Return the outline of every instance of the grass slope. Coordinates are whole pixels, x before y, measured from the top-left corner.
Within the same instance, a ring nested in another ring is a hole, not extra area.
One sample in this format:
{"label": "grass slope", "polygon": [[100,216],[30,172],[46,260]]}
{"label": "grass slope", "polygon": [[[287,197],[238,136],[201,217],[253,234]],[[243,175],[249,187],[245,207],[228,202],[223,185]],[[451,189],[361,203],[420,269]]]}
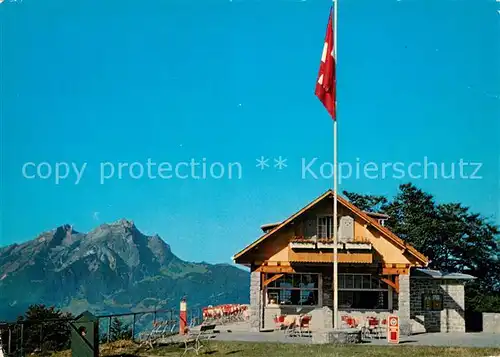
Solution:
{"label": "grass slope", "polygon": [[[210,342],[211,353],[201,353],[207,356],[262,357],[302,357],[306,356],[323,357],[473,357],[500,356],[500,348],[464,348],[442,347],[392,346],[368,346],[364,345],[348,346],[320,345],[306,345],[263,343]],[[119,341],[101,346],[100,357],[154,357],[158,356],[171,357],[178,357],[183,354],[183,349],[176,347],[157,348],[153,350],[140,350],[135,343],[128,341]],[[65,351],[53,355],[52,357],[71,357],[71,351]],[[189,351],[186,356],[195,356],[194,351]]]}

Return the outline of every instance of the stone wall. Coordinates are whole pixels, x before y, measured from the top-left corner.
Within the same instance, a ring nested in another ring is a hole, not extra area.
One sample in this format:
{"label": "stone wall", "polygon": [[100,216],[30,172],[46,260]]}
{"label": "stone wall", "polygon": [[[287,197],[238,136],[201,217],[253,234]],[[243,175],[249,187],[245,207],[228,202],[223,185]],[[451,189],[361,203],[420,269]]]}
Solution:
{"label": "stone wall", "polygon": [[[464,286],[463,282],[459,281],[427,278],[412,278],[410,284],[411,299],[410,308],[410,317],[414,320],[414,324],[422,326],[426,332],[465,332],[465,322],[464,311],[465,307]],[[443,296],[443,310],[439,311],[423,311],[422,294],[438,294]]]}
{"label": "stone wall", "polygon": [[322,306],[324,307],[314,307],[306,306],[300,307],[269,305],[264,308],[264,324],[263,329],[274,329],[275,327],[274,317],[282,315],[297,315],[306,314],[311,316],[310,328],[315,331],[327,328],[332,328],[333,315],[330,307]]}
{"label": "stone wall", "polygon": [[482,314],[483,324],[483,332],[493,333],[497,333],[500,334],[500,313],[484,313]]}
{"label": "stone wall", "polygon": [[[414,330],[410,312],[411,308],[410,299],[411,294],[410,279],[409,275],[398,275],[399,288],[399,292],[397,300],[397,310],[394,312],[399,316],[400,332],[403,335],[410,335]],[[394,310],[394,304],[393,307]]]}
{"label": "stone wall", "polygon": [[401,321],[402,320],[410,320],[410,295],[411,291],[410,288],[410,275],[399,275],[399,294],[397,304],[397,313]]}
{"label": "stone wall", "polygon": [[387,311],[365,310],[357,310],[343,309],[339,309],[340,320],[343,316],[347,316],[355,318],[359,320],[360,321],[364,321],[369,317],[376,317],[381,320],[387,319],[390,315],[394,315],[391,311]]}
{"label": "stone wall", "polygon": [[250,297],[249,320],[251,331],[260,331],[260,325],[261,315],[260,311],[261,301],[261,272],[251,272],[250,279]]}

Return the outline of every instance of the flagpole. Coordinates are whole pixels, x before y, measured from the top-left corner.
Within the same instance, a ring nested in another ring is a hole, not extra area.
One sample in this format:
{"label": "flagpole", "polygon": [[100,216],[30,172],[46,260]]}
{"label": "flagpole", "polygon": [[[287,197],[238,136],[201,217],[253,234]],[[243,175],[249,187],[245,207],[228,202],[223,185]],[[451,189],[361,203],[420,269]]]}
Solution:
{"label": "flagpole", "polygon": [[[337,127],[337,101],[336,78],[335,79],[334,86],[335,94],[334,98],[335,102],[335,118],[333,121],[333,142],[334,148],[333,152],[334,180],[333,219],[333,231],[334,229],[333,238],[334,247],[333,256],[333,303],[334,325],[335,330],[339,328],[338,317],[338,250],[337,246],[338,240],[338,221],[337,192],[338,188],[337,183],[338,183],[337,170]],[[338,58],[337,47],[337,30],[338,0],[333,0],[333,37],[335,68],[337,67]]]}

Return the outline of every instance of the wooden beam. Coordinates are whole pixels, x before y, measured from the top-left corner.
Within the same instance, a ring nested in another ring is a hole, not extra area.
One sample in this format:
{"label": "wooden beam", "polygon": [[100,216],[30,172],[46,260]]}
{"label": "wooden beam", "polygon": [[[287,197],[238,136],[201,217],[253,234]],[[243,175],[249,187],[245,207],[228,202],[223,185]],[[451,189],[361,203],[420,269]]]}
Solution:
{"label": "wooden beam", "polygon": [[290,266],[290,262],[286,261],[278,261],[277,264],[279,266],[283,266],[281,267],[286,266]]}
{"label": "wooden beam", "polygon": [[402,269],[405,268],[409,269],[411,266],[410,264],[404,263],[384,263],[383,266],[385,268],[398,268]]}
{"label": "wooden beam", "polygon": [[[333,252],[305,252],[295,251],[289,248],[288,258],[290,262],[311,263],[331,263],[333,260]],[[370,251],[370,253],[338,253],[338,263],[358,263],[369,264],[373,263],[373,255]]]}
{"label": "wooden beam", "polygon": [[409,273],[409,269],[403,268],[384,268],[386,267],[382,268],[382,272],[381,275],[408,275]]}
{"label": "wooden beam", "polygon": [[263,286],[265,287],[271,283],[272,282],[282,277],[283,277],[284,274],[278,274],[264,281]]}
{"label": "wooden beam", "polygon": [[256,271],[264,273],[293,273],[296,271],[290,266],[268,266],[262,265],[256,269]]}
{"label": "wooden beam", "polygon": [[393,281],[387,278],[380,278],[381,281],[386,283],[386,284],[390,286],[398,293],[399,293],[399,287],[397,283],[395,283],[398,281],[398,277],[396,275],[396,282],[393,282]]}

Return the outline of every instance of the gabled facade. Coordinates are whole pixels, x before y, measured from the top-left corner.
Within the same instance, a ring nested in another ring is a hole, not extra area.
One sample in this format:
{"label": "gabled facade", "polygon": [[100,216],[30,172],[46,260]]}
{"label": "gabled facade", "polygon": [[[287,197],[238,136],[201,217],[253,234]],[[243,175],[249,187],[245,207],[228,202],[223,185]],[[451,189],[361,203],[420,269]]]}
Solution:
{"label": "gabled facade", "polygon": [[[333,286],[333,192],[329,190],[284,221],[261,226],[265,234],[232,257],[236,263],[249,267],[251,271],[250,312],[252,329],[257,330],[272,328],[274,316],[307,313],[313,317],[311,323],[313,329],[332,328]],[[405,320],[411,320],[410,272],[417,268],[425,268],[429,262],[426,257],[394,234],[384,226],[385,215],[364,212],[342,197],[338,195],[338,217],[339,313],[358,317],[395,313]],[[421,325],[425,331],[425,323],[415,322]],[[462,288],[463,301],[463,284],[459,284]]]}

